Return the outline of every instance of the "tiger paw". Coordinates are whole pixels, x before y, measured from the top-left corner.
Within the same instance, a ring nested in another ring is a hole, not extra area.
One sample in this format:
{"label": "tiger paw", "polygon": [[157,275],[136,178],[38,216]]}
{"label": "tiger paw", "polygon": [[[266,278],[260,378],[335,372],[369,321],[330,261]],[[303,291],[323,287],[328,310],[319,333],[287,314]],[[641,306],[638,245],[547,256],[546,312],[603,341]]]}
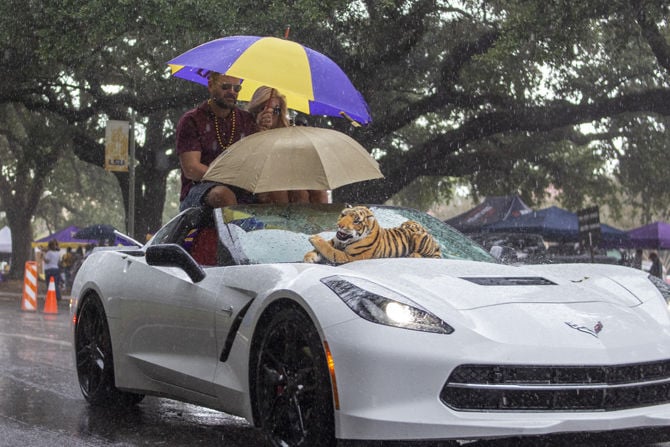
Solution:
{"label": "tiger paw", "polygon": [[309,263],[317,263],[321,260],[321,256],[315,251],[311,251],[307,253],[306,253],[303,258],[304,262]]}
{"label": "tiger paw", "polygon": [[316,249],[320,246],[322,246],[328,243],[321,236],[317,235],[313,235],[309,237],[309,241]]}

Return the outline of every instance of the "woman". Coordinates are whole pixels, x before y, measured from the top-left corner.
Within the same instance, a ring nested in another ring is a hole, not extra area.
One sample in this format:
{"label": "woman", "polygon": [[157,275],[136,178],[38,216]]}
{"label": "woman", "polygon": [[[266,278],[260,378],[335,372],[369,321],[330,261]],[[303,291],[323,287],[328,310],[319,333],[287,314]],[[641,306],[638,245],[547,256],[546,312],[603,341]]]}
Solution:
{"label": "woman", "polygon": [[[277,90],[266,86],[260,86],[253,94],[247,108],[256,121],[259,132],[260,131],[284,127],[289,127],[288,112],[287,108],[286,97]],[[290,191],[276,191],[256,194],[260,203],[327,203],[328,200],[327,191],[309,190],[292,190]]]}
{"label": "woman", "polygon": [[60,251],[58,241],[53,239],[48,242],[47,251],[44,256],[44,269],[45,279],[48,287],[51,278],[54,278],[57,301],[61,301],[60,278],[60,270],[59,266],[60,256]]}

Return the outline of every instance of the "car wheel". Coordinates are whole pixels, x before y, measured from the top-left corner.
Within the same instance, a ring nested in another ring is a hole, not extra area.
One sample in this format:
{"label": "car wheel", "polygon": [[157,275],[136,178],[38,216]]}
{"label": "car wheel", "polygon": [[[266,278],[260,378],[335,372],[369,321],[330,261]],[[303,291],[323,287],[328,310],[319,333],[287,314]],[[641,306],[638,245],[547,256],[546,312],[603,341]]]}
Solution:
{"label": "car wheel", "polygon": [[274,446],[335,446],[332,390],[325,355],[318,332],[308,316],[301,310],[294,307],[280,309],[267,321],[260,325],[263,329],[256,340],[255,359],[252,381],[252,394],[255,398],[259,425]]}
{"label": "car wheel", "polygon": [[144,396],[140,394],[123,392],[115,388],[111,339],[104,309],[98,298],[89,296],[83,303],[79,311],[76,322],[75,333],[76,367],[79,384],[83,395],[88,402],[95,405],[116,406],[129,406],[140,402]]}

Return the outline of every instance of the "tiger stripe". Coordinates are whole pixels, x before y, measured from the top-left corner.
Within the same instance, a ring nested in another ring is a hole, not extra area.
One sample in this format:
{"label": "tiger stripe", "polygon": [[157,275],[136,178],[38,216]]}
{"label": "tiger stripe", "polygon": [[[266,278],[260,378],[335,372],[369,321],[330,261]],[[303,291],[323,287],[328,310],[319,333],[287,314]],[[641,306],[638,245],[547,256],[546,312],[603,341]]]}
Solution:
{"label": "tiger stripe", "polygon": [[441,258],[441,252],[439,246],[423,226],[417,222],[408,221],[395,228],[387,229],[381,228],[373,214],[367,207],[344,208],[338,220],[339,233],[350,235],[348,239],[341,240],[336,237],[327,242],[321,238],[314,236],[310,239],[316,250],[310,252],[305,255],[305,262],[318,262],[320,255],[332,263],[339,264],[356,260],[376,258],[403,257],[428,257]]}

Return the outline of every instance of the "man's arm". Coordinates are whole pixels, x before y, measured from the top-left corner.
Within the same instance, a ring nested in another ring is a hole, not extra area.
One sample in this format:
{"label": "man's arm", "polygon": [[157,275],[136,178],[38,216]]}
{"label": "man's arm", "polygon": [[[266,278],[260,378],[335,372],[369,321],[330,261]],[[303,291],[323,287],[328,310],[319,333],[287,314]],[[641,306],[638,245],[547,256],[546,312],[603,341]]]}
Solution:
{"label": "man's arm", "polygon": [[204,175],[208,168],[209,167],[201,163],[201,151],[188,151],[180,154],[179,158],[183,173],[189,179],[195,181],[200,181]]}
{"label": "man's arm", "polygon": [[200,181],[207,169],[207,166],[201,162],[200,137],[196,122],[191,112],[188,112],[181,117],[177,125],[176,134],[176,148],[183,174],[187,178],[193,181]]}

